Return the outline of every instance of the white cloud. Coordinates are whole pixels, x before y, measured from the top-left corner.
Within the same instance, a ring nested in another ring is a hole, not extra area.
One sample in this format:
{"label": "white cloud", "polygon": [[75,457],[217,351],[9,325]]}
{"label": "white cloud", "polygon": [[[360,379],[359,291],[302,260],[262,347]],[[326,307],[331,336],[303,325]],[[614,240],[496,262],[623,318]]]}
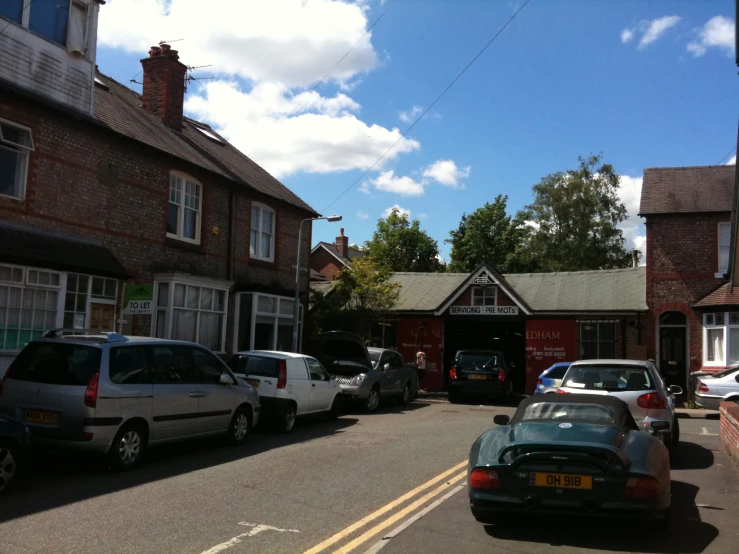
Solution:
{"label": "white cloud", "polygon": [[728,165],[736,165],[736,154],[725,164]]}
{"label": "white cloud", "polygon": [[424,183],[417,181],[410,177],[406,176],[400,176],[396,177],[393,170],[388,170],[380,173],[378,177],[372,180],[373,185],[379,190],[396,193],[405,196],[418,196],[423,194],[424,190]]}
{"label": "white cloud", "polygon": [[735,23],[729,18],[721,16],[716,16],[711,19],[702,27],[696,30],[698,38],[687,45],[687,50],[697,57],[703,56],[707,52],[708,48],[714,47],[723,49],[729,54],[733,54],[735,47]]}
{"label": "white cloud", "polygon": [[391,214],[393,210],[397,209],[401,215],[406,214],[410,220],[411,216],[411,210],[402,207],[396,204],[386,209],[383,213],[383,217],[386,218]]}
{"label": "white cloud", "polygon": [[423,111],[423,108],[414,104],[410,109],[399,112],[399,118],[402,122],[411,124]]}
{"label": "white cloud", "polygon": [[362,211],[359,211],[356,213],[356,217],[362,220],[367,220],[369,217],[370,216],[366,213]]}
{"label": "white cloud", "polygon": [[622,31],[621,35],[621,39],[622,43],[627,43],[633,39],[634,37],[634,31],[630,29],[627,28]]}
{"label": "white cloud", "polygon": [[640,263],[643,266],[646,262],[646,231],[643,219],[637,215],[639,210],[643,177],[632,177],[625,175],[620,175],[620,183],[619,196],[627,210],[628,218],[619,225],[626,240],[625,246],[628,250],[637,249],[641,251],[642,257]]}
{"label": "white cloud", "polygon": [[359,188],[359,191],[363,193],[368,195],[371,194],[371,190],[368,182],[364,181],[365,182],[362,182]]}
{"label": "white cloud", "polygon": [[681,20],[681,16],[665,16],[649,22],[649,24],[639,43],[638,48],[643,48],[661,38],[667,30],[676,25]]}
{"label": "white cloud", "polygon": [[437,160],[423,171],[423,176],[434,180],[446,186],[454,188],[463,188],[461,181],[469,176],[471,168],[470,166],[459,168],[453,160]]}
{"label": "white cloud", "polygon": [[419,213],[418,215],[418,219],[423,220],[428,218],[428,214],[424,213]]}

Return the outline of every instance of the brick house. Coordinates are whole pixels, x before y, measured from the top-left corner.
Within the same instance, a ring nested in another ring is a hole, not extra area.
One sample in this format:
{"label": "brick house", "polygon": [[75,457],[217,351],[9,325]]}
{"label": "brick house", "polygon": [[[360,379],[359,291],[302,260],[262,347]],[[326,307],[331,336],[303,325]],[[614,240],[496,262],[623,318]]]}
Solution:
{"label": "brick house", "polygon": [[[350,247],[348,237],[344,236],[344,229],[342,228],[339,235],[336,239],[335,243],[320,242],[311,250],[310,257],[310,269],[319,274],[330,281],[335,280],[344,268],[351,268],[352,260],[363,256],[366,254],[360,250]],[[314,280],[321,280],[318,277]]]}
{"label": "brick house", "polygon": [[[51,328],[102,329],[200,342],[223,355],[244,348],[290,349],[295,267],[300,221],[319,215],[295,194],[206,125],[183,116],[186,68],[167,44],[152,48],[143,62],[143,96],[96,71],[94,50],[99,3],[60,1],[50,5],[70,19],[69,29],[45,26],[45,5],[21,16],[0,5],[0,26],[8,28],[0,37],[0,373],[28,340]],[[123,302],[130,292],[141,295],[140,306]],[[306,257],[312,240],[309,228],[302,245]]]}
{"label": "brick house", "polygon": [[674,168],[651,168],[644,171],[640,210],[640,215],[646,218],[647,242],[647,302],[650,312],[646,325],[648,356],[654,358],[670,384],[686,387],[689,373],[700,370],[715,371],[739,360],[739,301],[726,288],[729,259],[731,219],[735,166],[702,166]]}

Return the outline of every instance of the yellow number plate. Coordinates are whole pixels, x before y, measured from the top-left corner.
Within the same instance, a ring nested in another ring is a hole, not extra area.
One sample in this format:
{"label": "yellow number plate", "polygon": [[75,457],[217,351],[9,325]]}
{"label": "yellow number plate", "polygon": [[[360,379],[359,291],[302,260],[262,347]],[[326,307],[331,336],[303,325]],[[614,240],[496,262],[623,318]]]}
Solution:
{"label": "yellow number plate", "polygon": [[255,389],[259,387],[260,383],[260,380],[256,379],[247,379],[247,381],[251,386],[255,388]]}
{"label": "yellow number plate", "polygon": [[25,414],[26,420],[35,422],[48,423],[52,423],[52,424],[56,422],[56,414],[52,413],[34,410],[27,410]]}
{"label": "yellow number plate", "polygon": [[486,380],[488,376],[484,375],[474,375],[474,374],[469,376],[469,379],[476,380]]}
{"label": "yellow number plate", "polygon": [[533,473],[532,483],[534,486],[547,487],[588,490],[592,489],[592,476],[554,473]]}

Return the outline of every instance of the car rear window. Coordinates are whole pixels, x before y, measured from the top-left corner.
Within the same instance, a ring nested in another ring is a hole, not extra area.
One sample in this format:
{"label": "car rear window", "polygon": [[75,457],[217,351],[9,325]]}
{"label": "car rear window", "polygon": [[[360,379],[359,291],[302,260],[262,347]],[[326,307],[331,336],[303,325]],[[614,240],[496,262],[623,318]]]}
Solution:
{"label": "car rear window", "polygon": [[546,402],[540,402],[529,405],[525,410],[521,420],[560,420],[565,421],[572,420],[611,424],[615,423],[615,419],[616,415],[614,410],[608,406],[598,404]]}
{"label": "car rear window", "polygon": [[655,384],[647,368],[628,366],[571,366],[565,377],[563,385],[566,387],[589,390],[602,390],[612,392],[651,390],[655,389]]}
{"label": "car rear window", "polygon": [[99,371],[101,359],[101,352],[100,348],[84,345],[57,343],[32,342],[21,352],[8,369],[8,377],[12,379],[47,384],[81,386],[87,386],[93,375]]}
{"label": "car rear window", "polygon": [[230,364],[231,369],[236,373],[247,375],[252,375],[279,378],[279,364],[280,360],[273,358],[259,356],[243,355],[238,355],[233,357]]}
{"label": "car rear window", "polygon": [[457,358],[457,363],[461,365],[469,365],[481,367],[486,366],[495,366],[499,365],[499,353],[477,353],[461,353]]}
{"label": "car rear window", "polygon": [[721,371],[717,372],[711,375],[711,377],[716,378],[722,378],[733,374],[734,373],[739,373],[739,369],[738,367],[734,367]]}

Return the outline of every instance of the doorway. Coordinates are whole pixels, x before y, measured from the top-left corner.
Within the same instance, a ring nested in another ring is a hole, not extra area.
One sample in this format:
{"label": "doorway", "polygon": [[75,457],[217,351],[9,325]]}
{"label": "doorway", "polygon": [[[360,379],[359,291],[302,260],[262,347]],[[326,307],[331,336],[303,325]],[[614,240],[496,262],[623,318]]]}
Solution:
{"label": "doorway", "polygon": [[682,312],[670,311],[659,315],[659,368],[667,386],[678,385],[687,391],[687,318]]}
{"label": "doorway", "polygon": [[115,323],[114,319],[115,315],[115,306],[110,304],[106,304],[90,303],[90,329],[97,331],[115,331]]}

